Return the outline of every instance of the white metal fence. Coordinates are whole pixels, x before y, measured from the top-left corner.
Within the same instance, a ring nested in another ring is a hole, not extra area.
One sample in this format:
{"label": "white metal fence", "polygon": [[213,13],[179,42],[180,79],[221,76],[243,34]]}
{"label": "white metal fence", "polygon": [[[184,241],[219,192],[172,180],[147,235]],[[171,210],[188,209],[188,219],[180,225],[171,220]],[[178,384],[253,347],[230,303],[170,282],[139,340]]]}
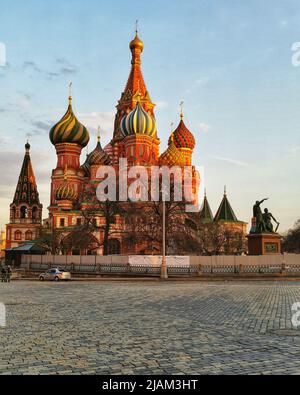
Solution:
{"label": "white metal fence", "polygon": [[[300,276],[300,255],[292,254],[283,254],[285,255],[261,256],[213,256],[167,257],[168,273],[172,275],[241,275],[242,273],[246,275],[257,274],[275,275],[275,274]],[[21,268],[31,271],[39,271],[46,270],[52,267],[56,267],[76,273],[95,274],[139,275],[159,275],[162,257],[156,256],[74,256],[32,255],[23,255]]]}

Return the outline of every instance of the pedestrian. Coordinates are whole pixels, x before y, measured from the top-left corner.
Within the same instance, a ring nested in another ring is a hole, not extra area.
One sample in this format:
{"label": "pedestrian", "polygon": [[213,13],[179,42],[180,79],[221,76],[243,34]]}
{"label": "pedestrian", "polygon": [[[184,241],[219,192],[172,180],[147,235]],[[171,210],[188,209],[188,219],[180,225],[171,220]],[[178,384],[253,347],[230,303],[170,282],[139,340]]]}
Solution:
{"label": "pedestrian", "polygon": [[2,266],[1,271],[1,280],[2,282],[6,282],[6,278],[7,274],[6,267],[4,266]]}
{"label": "pedestrian", "polygon": [[6,271],[6,282],[10,283],[11,281],[12,270],[10,265],[8,265]]}

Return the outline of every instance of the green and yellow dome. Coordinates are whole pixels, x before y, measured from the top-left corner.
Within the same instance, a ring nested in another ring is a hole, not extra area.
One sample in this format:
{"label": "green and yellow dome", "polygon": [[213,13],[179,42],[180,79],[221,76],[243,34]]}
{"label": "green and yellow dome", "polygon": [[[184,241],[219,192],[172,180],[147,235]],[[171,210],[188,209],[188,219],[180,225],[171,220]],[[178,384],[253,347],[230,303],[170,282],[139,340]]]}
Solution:
{"label": "green and yellow dome", "polygon": [[49,134],[51,143],[54,145],[64,143],[71,143],[80,145],[83,149],[88,143],[90,138],[89,133],[85,126],[80,123],[77,119],[73,112],[72,105],[72,98],[70,95],[69,100],[69,105],[67,111],[61,120],[55,125],[51,129]]}
{"label": "green and yellow dome", "polygon": [[63,184],[57,188],[55,192],[55,196],[56,200],[60,201],[61,200],[67,200],[74,201],[77,199],[78,195],[73,186],[67,182],[65,180],[64,184]]}
{"label": "green and yellow dome", "polygon": [[145,111],[141,105],[140,101],[138,101],[136,106],[130,113],[123,117],[120,125],[121,131],[124,137],[138,134],[147,135],[151,137],[155,137],[157,132],[156,123],[155,119],[149,114]]}

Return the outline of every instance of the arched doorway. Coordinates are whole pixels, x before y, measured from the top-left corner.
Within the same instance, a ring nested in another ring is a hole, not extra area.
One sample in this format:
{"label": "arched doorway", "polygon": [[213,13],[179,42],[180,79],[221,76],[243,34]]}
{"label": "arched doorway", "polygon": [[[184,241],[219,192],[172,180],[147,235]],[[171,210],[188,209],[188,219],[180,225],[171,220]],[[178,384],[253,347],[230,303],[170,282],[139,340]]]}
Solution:
{"label": "arched doorway", "polygon": [[119,240],[117,239],[110,239],[108,243],[108,254],[111,255],[120,255],[121,253],[121,244]]}

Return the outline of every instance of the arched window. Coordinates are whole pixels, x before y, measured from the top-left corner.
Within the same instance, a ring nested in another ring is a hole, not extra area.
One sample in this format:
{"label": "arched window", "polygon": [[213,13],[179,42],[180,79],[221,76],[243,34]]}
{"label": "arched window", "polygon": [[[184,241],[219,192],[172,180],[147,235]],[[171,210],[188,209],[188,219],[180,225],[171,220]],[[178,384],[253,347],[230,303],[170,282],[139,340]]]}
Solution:
{"label": "arched window", "polygon": [[32,209],[32,219],[38,219],[38,209],[35,205]]}
{"label": "arched window", "polygon": [[117,239],[111,239],[109,240],[108,253],[110,255],[120,255],[121,253],[121,244],[119,240]]}
{"label": "arched window", "polygon": [[16,206],[12,207],[11,212],[11,218],[14,219],[16,218],[16,207],[14,207]]}
{"label": "arched window", "polygon": [[25,240],[32,240],[33,236],[32,231],[28,230],[27,232],[26,230],[25,236]]}
{"label": "arched window", "polygon": [[20,230],[16,230],[18,231],[15,231],[14,235],[14,239],[17,240],[21,240],[22,238],[22,232]]}
{"label": "arched window", "polygon": [[20,210],[20,215],[21,219],[23,219],[27,218],[27,211],[28,213],[27,208],[26,206],[22,206]]}

